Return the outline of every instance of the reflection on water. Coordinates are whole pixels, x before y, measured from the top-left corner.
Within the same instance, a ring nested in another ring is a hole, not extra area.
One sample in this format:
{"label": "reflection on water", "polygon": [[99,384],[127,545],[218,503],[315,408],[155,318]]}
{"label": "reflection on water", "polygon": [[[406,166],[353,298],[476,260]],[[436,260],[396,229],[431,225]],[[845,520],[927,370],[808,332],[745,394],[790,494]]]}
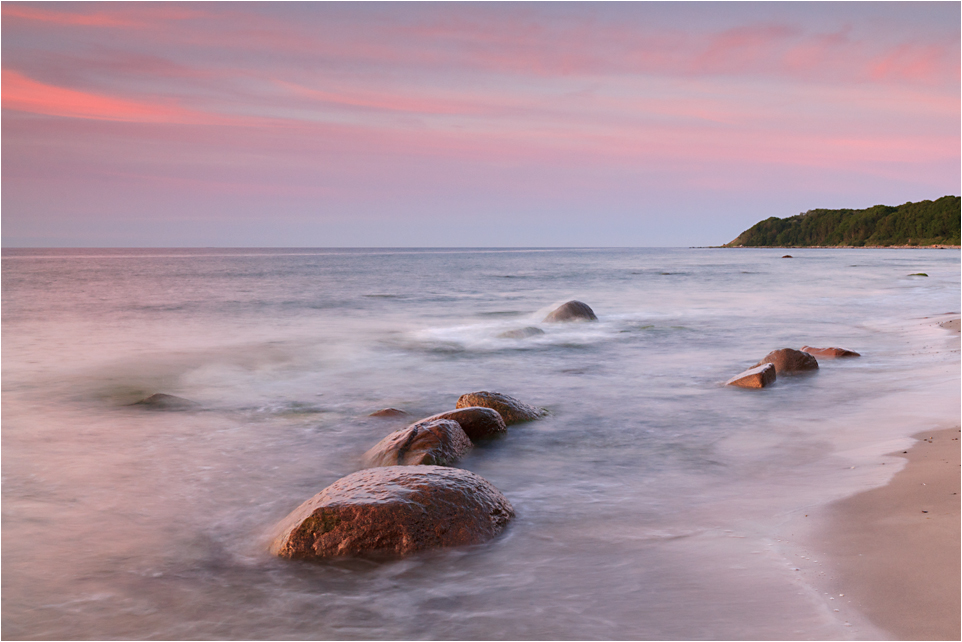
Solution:
{"label": "reflection on water", "polygon": [[[799,580],[780,545],[780,527],[793,513],[883,481],[898,468],[884,456],[907,435],[958,416],[958,337],[920,318],[960,309],[958,251],[892,250],[796,251],[794,261],[780,261],[778,250],[338,251],[5,251],[3,255],[3,636],[10,638],[455,638],[459,639],[838,638],[879,636],[866,626],[850,627]],[[549,418],[511,428],[507,437],[474,449],[460,464],[490,480],[511,500],[518,514],[503,536],[483,546],[435,552],[393,562],[290,563],[267,556],[265,538],[275,522],[326,485],[360,467],[360,454],[406,421],[367,416],[382,407],[402,408],[416,418],[451,408],[460,393],[496,389],[550,410]],[[854,348],[863,358],[823,362],[817,374],[783,379],[764,391],[734,390],[721,384],[772,349],[805,344]],[[552,325],[541,321],[554,306],[574,297],[594,307],[599,323]],[[159,391],[199,402],[198,410],[162,412],[126,405]],[[520,338],[500,335],[530,327],[544,332]]]}

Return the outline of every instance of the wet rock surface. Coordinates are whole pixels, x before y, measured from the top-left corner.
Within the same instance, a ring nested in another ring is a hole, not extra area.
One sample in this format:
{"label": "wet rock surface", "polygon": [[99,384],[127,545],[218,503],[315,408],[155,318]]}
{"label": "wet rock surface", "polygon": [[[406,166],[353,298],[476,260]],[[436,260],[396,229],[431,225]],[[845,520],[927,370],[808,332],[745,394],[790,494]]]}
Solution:
{"label": "wet rock surface", "polygon": [[777,375],[792,374],[819,369],[816,358],[810,354],[797,350],[788,348],[772,351],[752,367],[754,368],[760,366],[766,363],[772,363],[775,367]]}
{"label": "wet rock surface", "polygon": [[767,387],[776,381],[776,369],[774,365],[769,362],[764,364],[747,370],[737,375],[726,382],[727,385],[745,388],[753,388],[755,389]]}
{"label": "wet rock surface", "polygon": [[507,426],[513,424],[540,419],[548,414],[546,410],[528,405],[512,397],[495,392],[479,391],[473,393],[469,393],[461,396],[456,403],[456,408],[465,408],[475,406],[490,408],[498,412]]}
{"label": "wet rock surface", "polygon": [[451,420],[457,422],[472,442],[498,436],[506,433],[506,425],[501,415],[497,410],[487,407],[473,406],[440,413],[421,420],[417,423],[439,420]]}
{"label": "wet rock surface", "polygon": [[597,318],[592,309],[586,304],[576,300],[572,300],[560,306],[554,310],[545,317],[544,322],[560,322],[583,321],[595,321]]}
{"label": "wet rock surface", "polygon": [[385,408],[371,413],[367,416],[374,417],[400,417],[409,416],[409,413],[399,409],[393,408]]}
{"label": "wet rock surface", "polygon": [[818,348],[807,346],[802,346],[801,351],[812,355],[818,358],[827,358],[831,359],[836,358],[842,358],[857,357],[861,356],[859,353],[849,350],[837,347],[822,348]]}
{"label": "wet rock surface", "polygon": [[149,409],[162,410],[187,410],[201,408],[200,404],[190,400],[172,395],[161,393],[157,393],[134,403],[133,406],[141,406]]}
{"label": "wet rock surface", "polygon": [[503,494],[482,477],[465,470],[433,466],[395,466],[362,470],[340,479],[304,503],[280,522],[270,550],[274,554],[285,558],[314,559],[357,555],[364,556],[399,556],[430,549],[482,543],[498,535],[514,515],[513,508]]}
{"label": "wet rock surface", "polygon": [[497,335],[501,338],[508,338],[521,339],[545,334],[545,332],[539,328],[532,326],[523,328],[507,331]]}
{"label": "wet rock surface", "polygon": [[446,466],[455,463],[472,447],[472,442],[458,423],[454,420],[434,419],[416,423],[390,434],[365,453],[363,459],[368,466],[396,466],[431,465]]}

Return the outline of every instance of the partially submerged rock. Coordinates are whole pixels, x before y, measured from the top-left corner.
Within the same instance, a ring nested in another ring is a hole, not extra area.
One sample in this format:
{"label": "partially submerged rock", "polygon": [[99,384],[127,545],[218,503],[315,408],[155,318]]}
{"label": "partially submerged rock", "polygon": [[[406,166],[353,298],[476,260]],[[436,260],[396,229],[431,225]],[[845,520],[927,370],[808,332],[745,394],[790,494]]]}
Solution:
{"label": "partially submerged rock", "polygon": [[776,367],[771,363],[764,364],[747,370],[737,375],[726,382],[726,385],[748,388],[763,388],[775,382],[776,378]]}
{"label": "partially submerged rock", "polygon": [[457,422],[472,442],[497,436],[506,433],[506,425],[501,415],[497,410],[488,407],[472,406],[445,412],[423,419],[418,423],[436,420],[451,420]]}
{"label": "partially submerged rock", "polygon": [[395,466],[362,470],[340,479],[301,505],[277,525],[277,534],[270,547],[272,553],[285,558],[312,559],[359,555],[368,556],[398,556],[429,549],[482,543],[498,535],[514,515],[512,505],[490,482],[466,470],[433,466]]}
{"label": "partially submerged rock", "polygon": [[463,395],[457,401],[456,408],[465,408],[475,406],[479,406],[493,409],[499,413],[506,425],[524,422],[542,418],[548,414],[544,408],[537,408],[524,403],[512,397],[495,392],[480,391]]}
{"label": "partially submerged rock", "polygon": [[371,417],[398,417],[409,416],[409,413],[399,409],[393,408],[385,408],[374,412],[369,415]]}
{"label": "partially submerged rock", "polygon": [[533,326],[529,326],[524,328],[506,331],[498,335],[499,338],[510,338],[521,339],[544,334],[544,331],[539,328]]}
{"label": "partially submerged rock", "polygon": [[808,346],[803,346],[800,351],[810,354],[819,358],[826,358],[830,359],[837,358],[857,357],[861,356],[859,353],[849,350],[837,347],[823,348],[816,348]]}
{"label": "partially submerged rock", "polygon": [[436,419],[416,423],[390,434],[365,453],[364,460],[370,466],[451,465],[459,459],[472,447],[472,443],[459,424],[452,420]]}
{"label": "partially submerged rock", "polygon": [[560,306],[554,310],[545,317],[544,322],[597,321],[597,318],[592,309],[586,304],[576,300],[572,300]]}
{"label": "partially submerged rock", "polygon": [[790,259],[794,257],[791,255],[783,255],[781,258],[785,259],[786,258]]}
{"label": "partially submerged rock", "polygon": [[818,364],[816,358],[810,354],[794,349],[786,348],[773,351],[753,366],[753,368],[768,363],[772,363],[775,367],[776,371],[778,375],[789,374],[818,369]]}
{"label": "partially submerged rock", "polygon": [[150,409],[163,410],[186,410],[199,408],[200,404],[190,400],[172,395],[161,393],[157,393],[130,405],[143,406]]}

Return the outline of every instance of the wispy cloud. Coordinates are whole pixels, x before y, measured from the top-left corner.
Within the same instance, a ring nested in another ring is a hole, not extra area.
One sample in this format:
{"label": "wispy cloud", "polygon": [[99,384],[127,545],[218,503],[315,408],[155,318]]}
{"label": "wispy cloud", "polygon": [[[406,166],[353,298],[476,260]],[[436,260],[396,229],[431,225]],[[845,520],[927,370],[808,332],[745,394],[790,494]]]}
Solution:
{"label": "wispy cloud", "polygon": [[139,102],[68,89],[38,82],[11,70],[2,70],[2,104],[4,108],[31,113],[54,116],[128,122],[173,123],[189,123],[208,122],[212,120],[209,116],[171,104],[166,105],[155,102]]}
{"label": "wispy cloud", "polygon": [[13,22],[30,21],[73,27],[85,27],[123,29],[142,28],[154,25],[159,21],[173,21],[193,19],[207,14],[187,5],[139,3],[94,4],[86,3],[58,3],[55,9],[39,4],[24,4],[7,2],[2,5],[2,18]]}
{"label": "wispy cloud", "polygon": [[[511,209],[511,202],[544,202],[589,212],[600,197],[625,209],[650,198],[706,203],[739,190],[798,193],[798,175],[816,177],[804,189],[817,191],[826,175],[839,190],[914,189],[952,181],[945,191],[957,191],[960,137],[959,25],[921,15],[905,4],[787,4],[585,3],[398,4],[334,3],[3,3],[4,192],[28,204],[37,183],[137,184],[147,193],[180,195],[185,203],[242,194],[275,198],[306,212],[325,204],[369,213],[398,202],[437,213],[461,195],[479,208]],[[832,204],[806,194],[806,207]],[[59,207],[68,212],[75,206],[66,197]],[[926,10],[951,14],[942,5]]]}

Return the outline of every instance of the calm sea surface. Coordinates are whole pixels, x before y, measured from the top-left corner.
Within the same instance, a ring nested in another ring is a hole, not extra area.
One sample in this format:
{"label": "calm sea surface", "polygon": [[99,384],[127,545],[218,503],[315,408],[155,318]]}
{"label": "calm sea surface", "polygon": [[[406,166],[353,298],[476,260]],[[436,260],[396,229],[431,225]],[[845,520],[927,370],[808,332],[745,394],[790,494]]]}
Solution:
{"label": "calm sea surface", "polygon": [[[794,259],[781,259],[784,250],[637,249],[611,250],[4,250],[2,257],[2,630],[3,638],[552,639],[872,638],[882,634],[821,595],[809,580],[830,570],[798,556],[783,526],[811,508],[887,481],[902,461],[885,454],[909,445],[908,434],[959,421],[959,338],[925,318],[960,310],[960,253],[956,250],[791,250]],[[313,564],[273,559],[266,550],[269,529],[304,500],[360,466],[360,454],[406,421],[367,417],[374,410],[395,406],[419,417],[452,408],[459,395],[478,390],[500,391],[551,411],[543,421],[511,427],[506,437],[475,449],[460,463],[498,486],[518,513],[504,535],[484,545],[434,552],[391,562],[352,560]],[[754,391],[724,387],[725,381],[778,347],[842,346],[863,353],[860,359],[821,362],[821,370]],[[543,325],[544,314],[570,298],[590,304],[599,323]],[[180,395],[203,405],[193,412],[157,412],[127,405],[156,392]],[[514,340],[498,334],[534,324],[546,334]]]}

